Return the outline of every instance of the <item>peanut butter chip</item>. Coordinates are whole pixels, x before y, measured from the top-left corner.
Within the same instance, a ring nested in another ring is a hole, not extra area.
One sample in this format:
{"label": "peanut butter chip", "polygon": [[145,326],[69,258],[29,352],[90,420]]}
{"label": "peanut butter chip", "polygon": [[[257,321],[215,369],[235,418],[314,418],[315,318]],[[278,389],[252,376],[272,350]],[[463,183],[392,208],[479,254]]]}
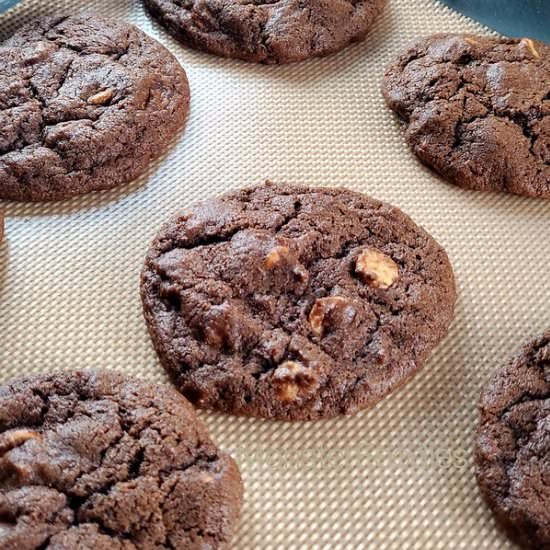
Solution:
{"label": "peanut butter chip", "polygon": [[348,302],[344,298],[336,296],[317,299],[309,314],[308,319],[312,332],[317,336],[322,336],[324,332],[324,327],[327,314],[338,307],[345,306]]}
{"label": "peanut butter chip", "polygon": [[475,40],[474,39],[469,37],[465,37],[464,40],[471,45],[477,45],[479,42]]}
{"label": "peanut butter chip", "polygon": [[94,105],[104,105],[110,101],[113,98],[114,94],[113,90],[109,89],[105,90],[97,93],[88,98],[87,103]]}
{"label": "peanut butter chip", "polygon": [[525,45],[530,51],[534,57],[539,58],[540,58],[540,54],[536,48],[533,40],[532,40],[528,38],[525,38],[520,41],[520,44]]}
{"label": "peanut butter chip", "polygon": [[306,268],[300,263],[298,259],[288,246],[281,245],[277,245],[269,251],[265,258],[265,267],[269,270],[284,269],[293,275],[294,279],[297,283],[302,285],[307,283],[309,279],[309,274]]}
{"label": "peanut butter chip", "polygon": [[298,394],[299,388],[297,384],[292,382],[288,382],[280,386],[278,393],[279,399],[282,401],[289,402],[293,401],[297,398]]}
{"label": "peanut butter chip", "polygon": [[313,386],[316,380],[316,375],[309,369],[300,363],[293,361],[285,361],[274,371],[273,379],[276,385],[277,396],[281,401],[288,402],[294,401],[302,394],[307,393],[309,389]]}
{"label": "peanut butter chip", "polygon": [[355,271],[360,278],[364,283],[376,288],[387,289],[398,279],[399,271],[397,264],[388,256],[377,250],[369,248],[361,252],[356,261]]}
{"label": "peanut butter chip", "polygon": [[268,269],[274,269],[282,263],[284,259],[288,255],[290,251],[288,247],[284,246],[276,246],[270,251],[266,257],[265,264]]}
{"label": "peanut butter chip", "polygon": [[22,429],[20,430],[14,430],[6,432],[0,435],[0,455],[22,445],[27,441],[34,439],[40,439],[40,435],[38,432]]}

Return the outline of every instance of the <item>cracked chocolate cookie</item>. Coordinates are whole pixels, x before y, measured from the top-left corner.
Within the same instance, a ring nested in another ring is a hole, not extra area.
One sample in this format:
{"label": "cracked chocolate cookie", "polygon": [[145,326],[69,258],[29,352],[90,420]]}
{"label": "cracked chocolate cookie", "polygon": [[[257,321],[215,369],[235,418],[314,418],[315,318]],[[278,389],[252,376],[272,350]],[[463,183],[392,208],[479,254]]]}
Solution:
{"label": "cracked chocolate cookie", "polygon": [[406,140],[419,158],[451,182],[465,188],[509,192],[532,197],[550,198],[550,46],[532,40],[497,39],[474,36],[444,34],[422,39],[405,50],[386,73],[383,90],[388,105],[400,116],[406,127]]}
{"label": "cracked chocolate cookie", "polygon": [[353,42],[363,39],[385,5],[386,0],[316,0],[305,2],[293,0],[143,0],[149,11],[179,40],[189,46],[225,57],[236,58],[258,63],[281,64],[299,61],[312,57],[322,56],[337,52]]}
{"label": "cracked chocolate cookie", "polygon": [[542,550],[550,549],[550,365],[550,331],[529,344],[506,366],[497,372],[482,394],[480,402],[480,423],[477,436],[476,459],[476,473],[481,492],[501,524],[512,537],[524,547]]}
{"label": "cracked chocolate cookie", "polygon": [[134,550],[226,548],[238,519],[242,496],[242,485],[236,464],[230,457],[216,448],[188,402],[172,388],[153,385],[113,373],[88,370],[29,377],[0,387],[0,547],[6,550],[54,550],[109,549]]}
{"label": "cracked chocolate cookie", "polygon": [[161,362],[180,391],[198,406],[240,414],[291,420],[316,419],[351,413],[372,405],[412,376],[446,333],[454,312],[455,288],[451,266],[444,250],[422,229],[398,209],[345,189],[314,188],[269,184],[239,191],[205,202],[177,215],[163,228],[150,249],[142,276],[142,296],[146,321]]}
{"label": "cracked chocolate cookie", "polygon": [[131,25],[88,14],[42,18],[21,29],[0,46],[0,198],[27,201],[60,200],[92,191],[107,189],[131,181],[143,173],[150,161],[160,156],[183,125],[188,110],[189,90],[185,73],[174,57],[161,45]]}

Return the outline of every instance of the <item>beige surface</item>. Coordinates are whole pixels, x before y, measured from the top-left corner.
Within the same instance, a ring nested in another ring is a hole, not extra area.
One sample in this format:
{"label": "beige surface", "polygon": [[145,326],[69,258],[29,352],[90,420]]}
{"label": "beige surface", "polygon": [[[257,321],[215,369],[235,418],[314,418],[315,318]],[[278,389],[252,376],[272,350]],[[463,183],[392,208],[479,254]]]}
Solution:
{"label": "beige surface", "polygon": [[[419,34],[441,31],[480,31],[476,25],[429,0],[393,0],[367,41],[330,58],[287,67],[261,67],[213,57],[181,47],[147,18],[139,0],[86,2],[106,15],[127,19],[162,41],[176,54],[188,72],[192,91],[192,110],[185,133],[163,161],[152,167],[148,176],[124,188],[63,203],[42,205],[7,204],[7,240],[0,248],[0,376],[3,381],[16,375],[50,369],[92,366],[118,369],[155,380],[164,379],[142,321],[137,279],[147,246],[162,222],[176,209],[216,193],[265,179],[348,186],[400,206],[446,246],[457,273],[460,297],[457,317],[450,335],[427,366],[411,383],[370,411],[348,418],[312,424],[285,424],[211,414],[202,414],[219,444],[236,455],[246,483],[246,501],[236,549],[363,548],[390,549],[509,548],[481,502],[473,479],[471,448],[476,417],[475,404],[482,381],[525,339],[550,327],[550,202],[464,191],[446,184],[421,166],[407,150],[394,117],[385,108],[379,90],[383,69],[400,47]],[[34,13],[77,6],[84,2],[27,0],[14,12],[0,18],[0,36],[6,35]]]}

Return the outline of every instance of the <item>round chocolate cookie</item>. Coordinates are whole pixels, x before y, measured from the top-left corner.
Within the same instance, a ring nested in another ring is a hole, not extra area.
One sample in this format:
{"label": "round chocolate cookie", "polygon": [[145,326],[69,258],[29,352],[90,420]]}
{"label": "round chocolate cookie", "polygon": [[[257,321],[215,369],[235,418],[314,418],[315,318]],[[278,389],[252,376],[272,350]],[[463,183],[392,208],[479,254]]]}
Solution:
{"label": "round chocolate cookie", "polygon": [[450,181],[464,188],[509,192],[532,197],[550,198],[550,46],[529,39],[515,40],[444,34],[422,39],[407,48],[386,73],[383,90],[388,105],[400,116],[406,127],[406,140],[420,159]]}
{"label": "round chocolate cookie", "polygon": [[183,125],[189,106],[189,91],[185,73],[177,61],[166,49],[133,26],[92,15],[78,15],[41,18],[23,28],[0,46],[0,198],[27,201],[58,200],[93,191],[111,188],[134,179],[144,172],[150,161],[160,156]]}
{"label": "round chocolate cookie", "polygon": [[146,321],[162,363],[182,393],[199,406],[241,414],[282,419],[316,419],[351,413],[374,404],[414,374],[446,333],[454,312],[455,290],[452,270],[445,251],[422,229],[398,209],[345,189],[296,187],[269,183],[260,187],[238,191],[204,203],[179,214],[160,231],[148,255],[142,277],[142,296]]}
{"label": "round chocolate cookie", "polygon": [[476,459],[476,473],[482,494],[494,512],[500,525],[523,547],[544,550],[550,550],[550,331],[525,347],[508,365],[497,372],[482,394],[480,402],[480,423],[477,436]]}
{"label": "round chocolate cookie", "polygon": [[386,0],[314,0],[307,2],[294,0],[143,0],[148,9],[176,38],[189,46],[225,57],[237,58],[253,62],[271,64],[296,62],[312,57],[328,55],[339,51],[352,42],[363,39],[385,5]]}
{"label": "round chocolate cookie", "polygon": [[172,388],[153,385],[113,373],[91,370],[36,376],[13,382],[0,388],[0,547],[7,550],[71,550],[94,549],[139,550],[226,548],[237,523],[242,497],[242,484],[237,466],[230,457],[216,448],[188,402]]}

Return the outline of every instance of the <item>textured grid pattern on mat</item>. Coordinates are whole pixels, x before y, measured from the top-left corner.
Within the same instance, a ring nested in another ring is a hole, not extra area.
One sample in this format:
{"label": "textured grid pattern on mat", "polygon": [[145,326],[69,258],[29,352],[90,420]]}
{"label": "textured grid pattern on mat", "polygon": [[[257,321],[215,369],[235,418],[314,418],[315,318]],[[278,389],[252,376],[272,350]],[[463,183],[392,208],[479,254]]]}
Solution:
{"label": "textured grid pattern on mat", "polygon": [[[179,46],[146,16],[139,0],[105,2],[93,0],[85,4],[105,15],[127,19],[167,45],[187,69],[192,91],[192,109],[186,131],[169,153],[140,180],[123,188],[58,204],[3,204],[7,212],[7,240],[0,248],[0,379],[49,369],[91,366],[114,368],[157,381],[164,379],[142,321],[137,279],[147,245],[168,214],[199,199],[263,179],[346,186],[398,205],[428,229],[447,249],[455,267],[460,295],[457,317],[450,335],[426,367],[411,383],[374,409],[350,418],[312,424],[283,424],[202,413],[218,443],[237,457],[246,483],[246,501],[236,549],[365,548],[389,549],[508,548],[478,496],[472,473],[471,447],[476,417],[475,405],[481,384],[523,340],[550,327],[550,273],[550,202],[463,191],[445,183],[420,165],[406,149],[397,122],[385,107],[379,91],[383,69],[401,47],[417,35],[440,31],[483,31],[477,25],[430,0],[393,0],[366,41],[330,58],[287,67],[262,67],[208,56]],[[75,9],[81,2],[27,0],[13,12],[0,17],[0,37],[4,37],[35,13]]]}

